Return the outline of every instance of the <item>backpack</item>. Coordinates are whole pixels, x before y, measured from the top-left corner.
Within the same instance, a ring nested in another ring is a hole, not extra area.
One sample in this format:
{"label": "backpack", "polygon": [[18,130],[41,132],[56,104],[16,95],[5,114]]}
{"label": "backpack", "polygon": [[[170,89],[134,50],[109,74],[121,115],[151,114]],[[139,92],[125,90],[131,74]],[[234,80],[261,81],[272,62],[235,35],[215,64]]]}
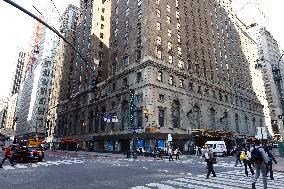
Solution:
{"label": "backpack", "polygon": [[251,153],[251,157],[250,161],[253,163],[262,163],[264,161],[261,151],[259,150],[259,146],[258,148],[254,148]]}

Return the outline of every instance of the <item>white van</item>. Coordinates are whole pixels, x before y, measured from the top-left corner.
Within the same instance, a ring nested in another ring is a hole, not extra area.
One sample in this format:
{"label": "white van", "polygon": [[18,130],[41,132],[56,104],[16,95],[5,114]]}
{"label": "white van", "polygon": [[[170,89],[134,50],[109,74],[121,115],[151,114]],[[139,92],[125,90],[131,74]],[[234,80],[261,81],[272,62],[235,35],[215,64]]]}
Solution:
{"label": "white van", "polygon": [[226,145],[224,141],[207,141],[205,144],[209,146],[211,146],[212,150],[214,155],[219,156],[217,155],[226,156],[227,150]]}

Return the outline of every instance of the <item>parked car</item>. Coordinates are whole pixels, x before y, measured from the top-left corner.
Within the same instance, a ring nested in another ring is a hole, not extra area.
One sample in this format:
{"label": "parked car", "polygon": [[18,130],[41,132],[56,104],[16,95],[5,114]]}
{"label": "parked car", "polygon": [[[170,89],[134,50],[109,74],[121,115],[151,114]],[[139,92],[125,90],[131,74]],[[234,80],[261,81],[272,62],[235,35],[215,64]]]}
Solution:
{"label": "parked car", "polygon": [[212,150],[214,155],[216,156],[220,155],[221,156],[226,156],[227,152],[227,150],[226,145],[224,141],[208,141],[204,144],[208,144],[206,145],[211,146]]}
{"label": "parked car", "polygon": [[33,161],[35,160],[41,162],[43,160],[44,156],[44,152],[42,148],[40,147],[17,147],[19,148],[15,148],[15,151],[14,149],[12,157],[14,161],[18,161],[23,162]]}

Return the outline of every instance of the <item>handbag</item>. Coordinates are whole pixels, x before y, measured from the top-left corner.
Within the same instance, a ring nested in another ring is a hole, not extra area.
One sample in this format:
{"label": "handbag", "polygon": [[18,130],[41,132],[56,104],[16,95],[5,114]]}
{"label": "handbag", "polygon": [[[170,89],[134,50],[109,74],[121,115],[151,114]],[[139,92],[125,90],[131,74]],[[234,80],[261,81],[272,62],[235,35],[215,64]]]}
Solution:
{"label": "handbag", "polygon": [[212,157],[210,161],[214,164],[217,164],[217,158],[213,157],[213,159]]}

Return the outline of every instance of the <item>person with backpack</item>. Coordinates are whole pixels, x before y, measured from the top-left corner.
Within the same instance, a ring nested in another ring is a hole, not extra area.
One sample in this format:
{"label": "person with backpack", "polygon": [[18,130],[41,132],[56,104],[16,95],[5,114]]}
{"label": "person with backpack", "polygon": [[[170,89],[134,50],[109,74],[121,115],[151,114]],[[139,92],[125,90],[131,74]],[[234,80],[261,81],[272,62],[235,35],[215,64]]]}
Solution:
{"label": "person with backpack", "polygon": [[215,176],[216,178],[216,176],[213,166],[213,152],[210,146],[206,145],[204,146],[203,155],[207,164],[207,170],[208,170],[206,178],[209,179],[210,174],[212,173],[214,178]]}
{"label": "person with backpack", "polygon": [[250,161],[251,155],[249,150],[245,150],[247,151],[242,151],[240,157],[240,159],[243,163],[245,167],[245,173],[248,178],[248,172],[247,167],[249,167],[251,174],[254,175],[254,171],[251,165]]}
{"label": "person with backpack", "polygon": [[265,189],[267,189],[267,183],[266,170],[266,166],[268,163],[265,152],[259,140],[257,140],[255,141],[255,145],[251,150],[251,157],[250,161],[253,166],[255,169],[255,174],[253,178],[252,176],[252,189],[255,189],[256,182],[260,175],[260,171],[262,173],[264,188]]}
{"label": "person with backpack", "polygon": [[13,163],[11,156],[12,156],[11,150],[12,146],[10,145],[9,147],[5,149],[5,152],[4,157],[0,165],[0,168],[4,168],[2,166],[4,163],[6,159],[8,159],[11,165],[14,166],[15,166]]}
{"label": "person with backpack", "polygon": [[267,173],[266,174],[267,176],[269,172],[270,174],[270,179],[273,180],[274,180],[273,171],[273,161],[276,165],[277,163],[277,161],[276,160],[270,151],[272,149],[268,147],[264,148],[264,149],[268,157],[267,171],[266,171]]}

